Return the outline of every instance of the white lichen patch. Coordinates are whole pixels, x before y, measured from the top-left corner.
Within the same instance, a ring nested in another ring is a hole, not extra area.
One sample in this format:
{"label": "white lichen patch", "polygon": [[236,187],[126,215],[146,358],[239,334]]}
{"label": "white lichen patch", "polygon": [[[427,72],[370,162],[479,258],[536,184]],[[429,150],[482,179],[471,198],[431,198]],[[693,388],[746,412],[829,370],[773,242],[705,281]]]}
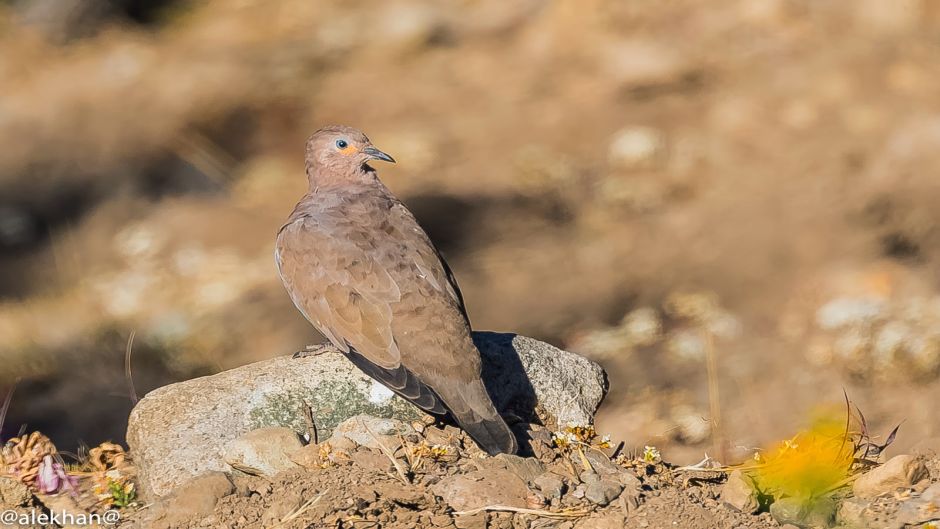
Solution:
{"label": "white lichen patch", "polygon": [[369,394],[368,401],[374,404],[384,404],[391,400],[394,394],[391,390],[377,381],[373,381]]}

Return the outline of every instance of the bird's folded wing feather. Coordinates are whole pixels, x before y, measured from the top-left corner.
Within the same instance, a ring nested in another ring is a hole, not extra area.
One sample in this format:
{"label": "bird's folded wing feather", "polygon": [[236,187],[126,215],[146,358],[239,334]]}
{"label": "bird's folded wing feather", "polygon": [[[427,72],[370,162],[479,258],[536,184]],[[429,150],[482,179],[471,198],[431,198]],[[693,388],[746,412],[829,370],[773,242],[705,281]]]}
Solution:
{"label": "bird's folded wing feather", "polygon": [[279,271],[294,303],[315,326],[335,345],[347,353],[353,348],[367,360],[384,369],[393,370],[400,366],[401,357],[395,335],[393,306],[401,301],[403,295],[428,297],[443,296],[465,315],[461,295],[448,269],[433,246],[404,207],[399,204],[393,208],[381,231],[359,226],[347,219],[300,217],[282,228],[277,241],[277,256]]}

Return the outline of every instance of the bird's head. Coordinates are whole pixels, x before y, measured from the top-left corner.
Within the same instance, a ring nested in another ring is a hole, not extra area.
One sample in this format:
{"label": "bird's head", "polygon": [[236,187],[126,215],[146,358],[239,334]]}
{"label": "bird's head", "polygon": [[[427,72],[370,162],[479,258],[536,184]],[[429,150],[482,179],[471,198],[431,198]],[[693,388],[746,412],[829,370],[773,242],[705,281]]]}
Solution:
{"label": "bird's head", "polygon": [[374,147],[366,135],[354,128],[343,126],[329,126],[320,129],[309,138],[306,145],[306,163],[308,175],[330,173],[339,177],[347,177],[372,172],[369,162],[376,160],[396,162],[391,156]]}

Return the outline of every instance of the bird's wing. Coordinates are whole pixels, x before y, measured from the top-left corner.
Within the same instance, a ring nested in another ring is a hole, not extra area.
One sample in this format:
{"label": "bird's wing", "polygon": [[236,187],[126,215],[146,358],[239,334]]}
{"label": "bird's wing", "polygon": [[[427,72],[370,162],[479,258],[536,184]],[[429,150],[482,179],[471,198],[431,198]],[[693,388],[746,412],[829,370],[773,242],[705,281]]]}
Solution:
{"label": "bird's wing", "polygon": [[276,256],[281,277],[295,305],[335,346],[348,353],[353,349],[370,362],[383,369],[394,370],[400,367],[401,356],[395,336],[393,305],[401,301],[404,289],[410,298],[444,298],[465,315],[460,292],[440,256],[404,206],[396,203],[390,209],[380,231],[372,222],[361,223],[362,219],[351,212],[322,213],[315,217],[300,217],[284,226],[278,236]]}

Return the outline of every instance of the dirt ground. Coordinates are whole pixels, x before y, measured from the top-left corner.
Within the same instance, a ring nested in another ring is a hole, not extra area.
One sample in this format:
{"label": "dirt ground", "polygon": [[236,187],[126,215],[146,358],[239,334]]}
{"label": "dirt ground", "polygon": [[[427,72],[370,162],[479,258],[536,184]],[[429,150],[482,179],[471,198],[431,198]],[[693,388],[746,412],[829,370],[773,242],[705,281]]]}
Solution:
{"label": "dirt ground", "polygon": [[[451,1],[444,4],[283,0],[215,0],[202,2],[120,2],[117,11],[56,11],[56,2],[5,2],[0,9],[0,278],[0,387],[20,379],[2,435],[9,438],[24,424],[47,433],[62,447],[122,439],[133,397],[163,384],[289,352],[318,340],[278,285],[271,256],[274,234],[303,190],[301,150],[305,136],[323,124],[341,122],[361,127],[400,163],[379,169],[384,180],[415,211],[455,269],[476,328],[520,332],[586,354],[606,366],[612,387],[597,426],[637,449],[652,443],[678,464],[695,462],[716,443],[729,453],[785,438],[821,406],[841,402],[844,387],[879,432],[904,421],[894,450],[904,450],[940,435],[940,419],[933,404],[940,396],[940,298],[937,285],[940,113],[937,37],[940,11],[931,0],[863,1],[744,0],[633,2],[614,0]],[[125,371],[126,350],[132,350],[132,388]],[[707,358],[715,359],[711,386]]]}

